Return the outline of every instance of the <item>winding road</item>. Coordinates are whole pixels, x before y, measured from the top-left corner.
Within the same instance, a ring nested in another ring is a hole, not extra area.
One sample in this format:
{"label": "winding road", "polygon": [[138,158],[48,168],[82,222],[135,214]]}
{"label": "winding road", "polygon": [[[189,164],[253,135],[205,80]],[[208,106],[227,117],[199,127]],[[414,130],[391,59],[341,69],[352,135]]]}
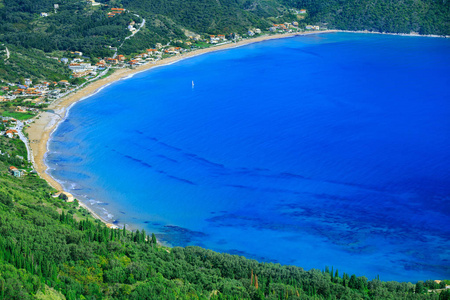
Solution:
{"label": "winding road", "polygon": [[9,59],[10,57],[10,53],[9,49],[5,46],[6,52],[6,58],[4,59],[5,61]]}
{"label": "winding road", "polygon": [[117,56],[118,50],[122,47],[126,40],[130,39],[132,37],[141,30],[144,25],[145,25],[146,21],[145,19],[140,17],[139,15],[135,14],[133,15],[136,16],[142,19],[142,21],[138,29],[137,30],[132,32],[132,34],[124,38],[124,40],[118,48],[117,46],[117,49],[114,54],[112,58],[115,58]]}

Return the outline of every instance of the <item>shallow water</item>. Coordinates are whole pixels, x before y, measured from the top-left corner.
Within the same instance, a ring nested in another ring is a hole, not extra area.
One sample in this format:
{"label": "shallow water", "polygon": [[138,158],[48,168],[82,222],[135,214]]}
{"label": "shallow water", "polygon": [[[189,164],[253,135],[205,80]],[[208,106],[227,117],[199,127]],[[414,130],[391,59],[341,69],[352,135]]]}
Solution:
{"label": "shallow water", "polygon": [[298,37],[265,42],[199,56],[139,74],[130,79],[117,82],[72,108],[70,114],[53,135],[47,160],[52,176],[58,179],[79,198],[92,203],[95,210],[112,221],[159,234],[159,238],[172,245],[196,245],[266,261],[297,265],[306,269],[333,266],[343,272],[389,280],[410,281],[450,277],[450,171],[450,43],[449,39],[340,33]]}

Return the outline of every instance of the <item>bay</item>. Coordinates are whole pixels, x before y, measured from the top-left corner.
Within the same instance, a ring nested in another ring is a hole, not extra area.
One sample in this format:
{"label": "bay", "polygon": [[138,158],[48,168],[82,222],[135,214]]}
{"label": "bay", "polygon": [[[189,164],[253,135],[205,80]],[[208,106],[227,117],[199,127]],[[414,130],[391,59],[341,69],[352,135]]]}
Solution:
{"label": "bay", "polygon": [[52,175],[79,199],[88,203],[106,219],[132,228],[155,232],[160,240],[171,246],[195,245],[263,261],[297,265],[306,269],[332,266],[342,272],[386,280],[409,281],[444,278],[450,276],[450,171],[450,43],[449,39],[346,33],[302,36],[258,43],[190,58],[119,81],[72,107],[68,117],[53,134],[46,159]]}

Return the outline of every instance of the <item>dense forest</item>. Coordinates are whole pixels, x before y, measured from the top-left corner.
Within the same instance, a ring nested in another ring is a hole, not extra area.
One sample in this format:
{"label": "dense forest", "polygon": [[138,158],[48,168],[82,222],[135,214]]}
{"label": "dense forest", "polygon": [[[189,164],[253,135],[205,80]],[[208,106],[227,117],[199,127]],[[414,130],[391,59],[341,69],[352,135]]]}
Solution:
{"label": "dense forest", "polygon": [[25,147],[20,141],[0,137],[0,149],[4,155],[0,155],[0,299],[215,299],[431,299],[450,299],[450,289],[440,293],[428,292],[428,289],[438,289],[445,286],[445,282],[438,284],[431,280],[415,283],[383,282],[378,279],[370,280],[327,267],[322,270],[306,271],[299,267],[268,263],[262,263],[239,256],[218,253],[198,247],[168,248],[157,244],[155,235],[138,230],[110,229],[100,222],[91,218],[86,210],[78,207],[77,203],[68,203],[50,196],[52,191],[45,181],[34,175],[16,178],[6,172],[8,166],[21,164],[15,155],[24,155]]}
{"label": "dense forest", "polygon": [[310,23],[327,24],[328,28],[347,30],[364,30],[394,33],[408,33],[415,32],[421,34],[450,35],[450,2],[445,0],[444,1],[432,0],[363,0],[281,0],[284,4],[298,8],[303,8],[308,10]]}
{"label": "dense forest", "polygon": [[[12,177],[8,170],[9,166],[28,169],[28,165],[21,157],[26,157],[26,148],[20,140],[0,137],[0,299],[340,299],[450,299],[450,289],[436,294],[427,290],[443,288],[450,281],[438,283],[429,280],[412,283],[387,282],[355,276],[330,267],[306,271],[299,267],[259,262],[239,256],[218,253],[197,247],[169,248],[157,244],[156,236],[139,230],[111,229],[91,217],[88,211],[74,203],[67,203],[51,196],[54,191],[45,181],[31,173],[21,178]],[[68,68],[56,59],[73,51],[82,51],[84,56],[91,58],[110,56],[114,52],[109,48],[119,46],[129,34],[127,26],[131,21],[142,22],[141,16],[147,19],[145,27],[132,39],[127,40],[119,52],[125,54],[137,53],[160,42],[165,44],[176,39],[186,39],[185,33],[211,34],[242,33],[255,26],[265,30],[273,22],[292,18],[290,7],[309,10],[302,22],[347,30],[369,30],[391,32],[450,35],[450,3],[446,1],[422,0],[258,0],[254,1],[242,0],[98,0],[107,6],[90,7],[84,0],[0,0],[0,40],[11,52],[10,59],[0,58],[0,79],[12,81],[25,77],[56,81],[70,76]],[[112,17],[107,15],[111,7],[124,7],[131,11]],[[43,12],[48,13],[46,17],[39,15]],[[54,3],[59,5],[55,12]]]}
{"label": "dense forest", "polygon": [[154,0],[150,1],[132,0],[122,0],[123,6],[140,12],[144,15],[154,14],[163,15],[171,19],[175,22],[185,27],[198,33],[205,33],[212,34],[223,33],[221,34],[236,32],[242,33],[253,27],[260,27],[264,29],[272,25],[263,18],[280,15],[283,7],[274,0],[257,1],[231,0],[199,0],[195,1],[181,0]]}

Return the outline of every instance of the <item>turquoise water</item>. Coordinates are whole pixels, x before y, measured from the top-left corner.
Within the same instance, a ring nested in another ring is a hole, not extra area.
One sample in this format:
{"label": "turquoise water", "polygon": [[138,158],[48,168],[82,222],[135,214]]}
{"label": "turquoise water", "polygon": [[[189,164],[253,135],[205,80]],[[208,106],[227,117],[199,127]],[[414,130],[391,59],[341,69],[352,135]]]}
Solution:
{"label": "turquoise water", "polygon": [[306,269],[332,266],[342,272],[386,280],[412,281],[450,277],[450,75],[450,39],[340,33],[305,36],[264,42],[187,59],[171,65],[154,69],[116,83],[72,107],[69,116],[54,133],[47,159],[52,175],[63,183],[66,188],[112,222],[156,233],[161,240],[170,245],[198,245],[219,251],[242,255],[262,261],[297,265]]}

